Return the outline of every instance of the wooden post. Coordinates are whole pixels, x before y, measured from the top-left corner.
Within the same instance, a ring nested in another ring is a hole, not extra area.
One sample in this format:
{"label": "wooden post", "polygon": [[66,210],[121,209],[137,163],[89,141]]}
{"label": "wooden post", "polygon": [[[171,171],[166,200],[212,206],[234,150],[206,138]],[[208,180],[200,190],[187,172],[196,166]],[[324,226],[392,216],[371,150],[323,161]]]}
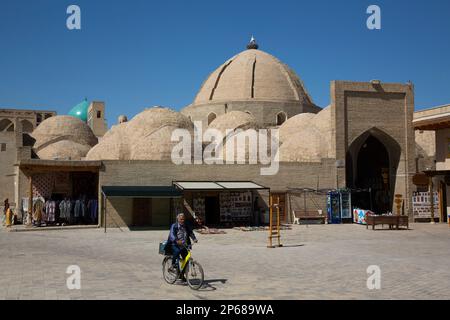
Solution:
{"label": "wooden post", "polygon": [[277,232],[278,246],[281,247],[280,232],[280,198],[278,195],[277,200]]}
{"label": "wooden post", "polygon": [[272,234],[273,216],[273,199],[271,194],[269,194],[269,237],[268,248],[273,248],[272,238]]}
{"label": "wooden post", "polygon": [[435,223],[434,218],[434,198],[433,185],[433,181],[431,175],[429,178],[429,192],[430,196],[429,200],[430,204],[430,221],[431,219],[430,223],[433,224]]}
{"label": "wooden post", "polygon": [[29,180],[29,189],[28,208],[28,213],[27,226],[31,226],[32,225],[32,221],[33,203],[33,187],[32,176],[30,173]]}

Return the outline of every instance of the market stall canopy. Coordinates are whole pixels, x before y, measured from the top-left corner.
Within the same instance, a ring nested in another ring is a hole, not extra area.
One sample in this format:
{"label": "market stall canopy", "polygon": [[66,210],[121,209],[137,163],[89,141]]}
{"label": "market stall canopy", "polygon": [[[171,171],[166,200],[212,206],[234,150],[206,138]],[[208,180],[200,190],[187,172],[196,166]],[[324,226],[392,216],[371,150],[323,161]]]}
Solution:
{"label": "market stall canopy", "polygon": [[140,198],[178,198],[182,197],[182,192],[173,186],[102,186],[102,191],[106,197],[117,197]]}
{"label": "market stall canopy", "polygon": [[177,187],[182,190],[259,190],[270,189],[263,186],[255,183],[251,181],[230,181],[226,182],[214,181],[175,181],[174,184]]}

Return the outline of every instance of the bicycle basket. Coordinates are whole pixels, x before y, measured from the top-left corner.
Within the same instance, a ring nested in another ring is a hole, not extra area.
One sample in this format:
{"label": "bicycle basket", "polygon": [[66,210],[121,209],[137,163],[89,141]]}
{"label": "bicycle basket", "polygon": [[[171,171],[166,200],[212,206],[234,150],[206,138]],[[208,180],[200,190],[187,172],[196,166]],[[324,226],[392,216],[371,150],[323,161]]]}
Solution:
{"label": "bicycle basket", "polygon": [[166,254],[166,251],[167,241],[164,241],[160,243],[159,246],[159,254],[164,255]]}

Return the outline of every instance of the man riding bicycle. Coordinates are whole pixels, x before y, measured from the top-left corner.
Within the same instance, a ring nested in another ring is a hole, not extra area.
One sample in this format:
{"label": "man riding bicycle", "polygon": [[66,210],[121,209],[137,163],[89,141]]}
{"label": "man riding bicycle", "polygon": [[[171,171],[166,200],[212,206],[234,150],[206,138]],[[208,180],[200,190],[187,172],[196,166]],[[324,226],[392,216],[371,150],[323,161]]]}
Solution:
{"label": "man riding bicycle", "polygon": [[181,213],[177,215],[177,223],[172,224],[167,245],[171,246],[172,252],[172,270],[177,270],[180,254],[184,259],[187,255],[187,251],[186,247],[191,245],[191,237],[195,244],[198,241],[192,229],[185,222],[185,214]]}

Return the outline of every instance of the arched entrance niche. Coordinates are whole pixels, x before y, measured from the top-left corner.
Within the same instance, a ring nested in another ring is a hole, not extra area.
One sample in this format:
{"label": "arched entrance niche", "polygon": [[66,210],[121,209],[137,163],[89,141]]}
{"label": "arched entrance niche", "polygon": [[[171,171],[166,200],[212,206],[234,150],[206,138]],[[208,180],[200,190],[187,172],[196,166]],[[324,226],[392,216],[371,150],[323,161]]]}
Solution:
{"label": "arched entrance niche", "polygon": [[377,128],[372,128],[361,135],[352,142],[348,150],[346,160],[346,183],[348,188],[355,189],[371,190],[370,191],[352,192],[352,206],[364,209],[370,209],[376,213],[380,214],[392,210],[395,188],[397,171],[399,164],[401,152],[401,147],[393,138],[384,132]]}
{"label": "arched entrance niche", "polygon": [[213,112],[208,115],[208,119],[207,122],[209,126],[213,120],[214,121],[217,117],[217,115]]}
{"label": "arched entrance niche", "polygon": [[32,133],[34,129],[33,125],[30,121],[26,120],[22,120],[21,122],[22,126],[22,132],[25,133]]}

